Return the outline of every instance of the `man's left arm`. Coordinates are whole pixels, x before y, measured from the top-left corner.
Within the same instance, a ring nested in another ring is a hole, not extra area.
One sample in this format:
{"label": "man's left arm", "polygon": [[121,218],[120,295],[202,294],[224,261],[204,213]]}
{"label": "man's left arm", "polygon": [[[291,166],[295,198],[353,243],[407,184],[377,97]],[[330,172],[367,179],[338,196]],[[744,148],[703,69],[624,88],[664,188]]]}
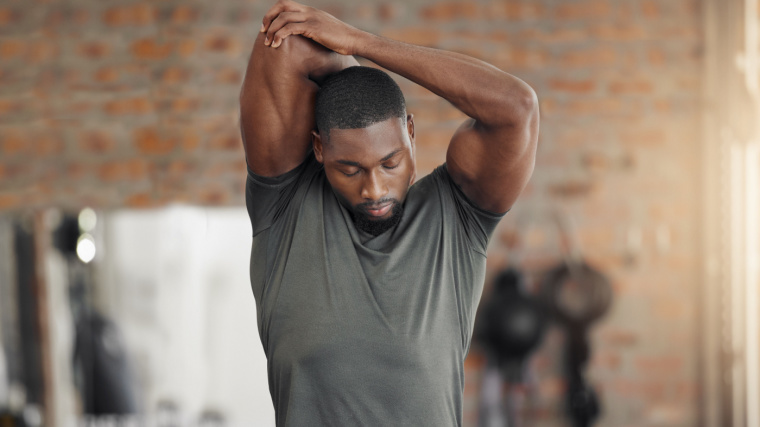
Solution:
{"label": "man's left arm", "polygon": [[277,48],[283,39],[293,34],[301,34],[340,54],[361,56],[422,86],[445,99],[469,117],[454,134],[448,148],[447,167],[452,178],[470,200],[484,210],[500,213],[508,211],[528,182],[534,166],[539,124],[538,104],[535,93],[525,82],[487,63],[462,54],[408,44],[374,35],[352,27],[322,11],[287,0],[280,0],[265,16],[262,29],[267,32],[268,45]]}

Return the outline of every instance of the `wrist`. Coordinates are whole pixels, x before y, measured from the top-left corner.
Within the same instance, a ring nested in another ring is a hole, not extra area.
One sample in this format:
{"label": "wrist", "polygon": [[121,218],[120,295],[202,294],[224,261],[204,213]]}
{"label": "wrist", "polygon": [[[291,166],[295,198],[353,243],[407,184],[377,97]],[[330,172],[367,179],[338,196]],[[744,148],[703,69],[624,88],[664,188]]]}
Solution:
{"label": "wrist", "polygon": [[361,30],[357,30],[357,35],[353,39],[353,45],[351,49],[351,55],[355,55],[365,57],[369,51],[370,45],[375,43],[380,37],[374,34]]}

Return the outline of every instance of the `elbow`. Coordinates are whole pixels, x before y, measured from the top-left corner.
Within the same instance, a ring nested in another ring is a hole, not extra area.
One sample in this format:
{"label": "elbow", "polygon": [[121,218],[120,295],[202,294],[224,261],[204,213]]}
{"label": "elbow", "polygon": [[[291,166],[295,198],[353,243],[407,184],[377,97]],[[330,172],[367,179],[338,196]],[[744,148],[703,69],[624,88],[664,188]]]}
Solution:
{"label": "elbow", "polygon": [[505,110],[509,112],[507,119],[511,126],[526,126],[536,119],[539,113],[539,102],[535,91],[528,85],[523,83],[521,88],[509,97],[509,101],[510,106]]}
{"label": "elbow", "polygon": [[511,129],[529,126],[539,116],[539,102],[535,91],[526,83],[518,79],[513,78],[509,83],[507,87],[502,90],[493,92],[492,102],[489,107],[487,113],[484,117],[489,117],[488,121],[483,119],[480,123],[492,128],[509,128]]}

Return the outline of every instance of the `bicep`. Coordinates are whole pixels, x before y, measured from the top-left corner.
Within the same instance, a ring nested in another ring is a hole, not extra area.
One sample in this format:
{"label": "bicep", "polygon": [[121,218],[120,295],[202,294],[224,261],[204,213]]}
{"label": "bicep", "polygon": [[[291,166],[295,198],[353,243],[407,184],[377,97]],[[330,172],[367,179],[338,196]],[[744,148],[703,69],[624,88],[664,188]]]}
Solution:
{"label": "bicep", "polygon": [[492,129],[481,126],[476,120],[470,119],[464,122],[453,136],[447,152],[447,167],[452,178],[470,200],[482,209],[497,213],[505,212],[510,209],[527,184],[534,169],[538,131],[538,112],[534,111],[523,123]]}
{"label": "bicep", "polygon": [[263,176],[276,176],[294,168],[302,162],[309,151],[311,143],[310,132],[314,127],[313,105],[318,87],[298,65],[296,61],[304,61],[303,55],[307,53],[307,41],[295,37],[287,39],[277,50],[263,45],[264,34],[260,33],[255,42],[240,95],[240,129],[248,165],[254,173]]}

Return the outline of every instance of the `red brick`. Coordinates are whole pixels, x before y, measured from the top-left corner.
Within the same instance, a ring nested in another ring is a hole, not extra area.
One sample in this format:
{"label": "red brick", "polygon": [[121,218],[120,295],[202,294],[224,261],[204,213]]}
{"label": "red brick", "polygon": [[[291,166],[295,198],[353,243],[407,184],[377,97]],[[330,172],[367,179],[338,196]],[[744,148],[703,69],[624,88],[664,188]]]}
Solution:
{"label": "red brick", "polygon": [[2,152],[4,156],[11,156],[23,153],[29,151],[30,144],[32,143],[30,139],[21,132],[12,130],[4,132],[0,137]]}
{"label": "red brick", "polygon": [[677,355],[664,354],[657,356],[637,356],[634,361],[634,365],[640,374],[650,378],[667,377],[672,377],[683,374],[684,364],[683,356]]}
{"label": "red brick", "polygon": [[187,6],[184,5],[175,7],[171,14],[170,21],[172,24],[183,25],[194,23],[197,19],[198,15],[197,9]]}
{"label": "red brick", "polygon": [[645,380],[639,379],[616,378],[607,383],[607,387],[610,392],[629,398],[634,398],[645,399],[649,402],[654,402],[667,399],[667,385],[660,379],[656,380],[652,379]]}
{"label": "red brick", "polygon": [[440,43],[441,35],[440,31],[434,28],[412,27],[411,28],[395,29],[391,29],[382,31],[381,35],[385,37],[413,44],[427,46],[434,46]]}
{"label": "red brick", "polygon": [[[185,152],[192,152],[196,150],[199,146],[200,142],[199,137],[196,130],[191,127],[189,128],[184,128],[175,130],[170,132],[171,138],[177,141],[177,145]],[[241,144],[242,147],[242,141]]]}
{"label": "red brick", "polygon": [[156,201],[154,199],[151,194],[145,193],[137,193],[129,196],[124,200],[124,204],[129,207],[138,208],[146,208],[151,207],[156,205]]}
{"label": "red brick", "polygon": [[88,10],[80,8],[73,11],[68,14],[70,18],[69,22],[80,26],[84,25],[90,21],[90,13]]}
{"label": "red brick", "polygon": [[646,210],[648,217],[652,219],[655,222],[662,222],[666,223],[679,222],[680,219],[687,217],[691,214],[692,207],[690,205],[676,199],[675,200],[671,199],[671,200],[660,202],[659,201],[650,203]]}
{"label": "red brick", "polygon": [[110,8],[103,13],[103,21],[110,26],[143,26],[151,24],[155,22],[158,15],[156,8],[146,3],[136,3],[138,4],[113,7]]}
{"label": "red brick", "polygon": [[694,18],[699,17],[701,2],[697,0],[679,0],[674,2],[676,8],[676,12],[681,16],[686,16]]}
{"label": "red brick", "polygon": [[0,210],[5,210],[16,207],[21,205],[21,199],[20,195],[12,193],[0,193]]}
{"label": "red brick", "polygon": [[196,41],[192,39],[187,39],[179,42],[176,46],[176,50],[178,54],[182,57],[187,57],[195,53],[196,47]]}
{"label": "red brick", "polygon": [[534,1],[492,1],[487,3],[484,13],[484,18],[490,20],[498,21],[523,20],[527,20],[541,18],[545,17],[546,10],[542,4]]}
{"label": "red brick", "polygon": [[169,138],[164,138],[157,129],[150,127],[144,127],[134,130],[133,137],[137,150],[142,153],[158,155],[167,154],[172,151],[173,151],[176,145],[176,140]]}
{"label": "red brick", "polygon": [[21,56],[28,46],[27,42],[23,40],[17,39],[8,39],[0,42],[0,58],[5,59],[10,59],[16,56]]}
{"label": "red brick", "polygon": [[534,28],[530,29],[522,30],[515,35],[515,39],[537,40],[538,41],[549,44],[557,44],[583,42],[587,41],[590,37],[589,31],[586,27],[580,28],[569,28],[557,27],[559,28],[554,28],[550,31],[540,30]]}
{"label": "red brick", "polygon": [[661,48],[653,47],[648,50],[646,55],[649,63],[653,65],[663,65],[666,61],[666,56],[664,52]]}
{"label": "red brick", "polygon": [[163,106],[162,110],[166,110],[170,111],[174,113],[188,113],[196,111],[201,103],[199,99],[194,97],[183,97],[169,100]]}
{"label": "red brick", "polygon": [[369,4],[361,3],[356,8],[353,13],[354,18],[360,21],[369,21],[374,19],[380,13],[376,9]]}
{"label": "red brick", "polygon": [[30,63],[35,64],[52,60],[58,56],[59,52],[58,46],[55,44],[47,42],[37,42],[29,45],[29,48],[25,56],[26,61]]}
{"label": "red brick", "polygon": [[188,78],[189,74],[188,69],[175,66],[170,66],[163,70],[161,77],[163,83],[170,84],[174,84],[186,82]]}
{"label": "red brick", "polygon": [[557,66],[562,69],[567,68],[581,68],[604,67],[613,65],[616,61],[617,55],[614,49],[608,46],[598,46],[593,48],[580,50],[568,48],[563,50],[558,59]]}
{"label": "red brick", "polygon": [[636,26],[605,24],[602,24],[591,27],[591,33],[596,39],[607,41],[614,41],[618,42],[643,40],[647,38],[650,31],[649,31],[643,27]]}
{"label": "red brick", "polygon": [[[515,68],[527,68],[532,69],[545,67],[548,62],[548,54],[543,49],[537,48],[525,48],[513,47],[499,50],[491,59],[494,65],[502,69],[507,70]],[[484,54],[479,57],[483,58]]]}
{"label": "red brick", "polygon": [[137,159],[124,159],[113,161],[105,162],[100,165],[98,169],[98,174],[101,180],[110,182],[119,181],[134,181],[145,180],[149,178],[149,164],[147,160],[141,158]]}
{"label": "red brick", "polygon": [[239,132],[228,132],[228,133],[216,136],[212,138],[209,144],[209,148],[224,150],[237,150],[242,149],[242,141]]}
{"label": "red brick", "polygon": [[667,142],[667,135],[663,129],[637,129],[635,130],[624,130],[620,132],[619,137],[620,141],[625,145],[631,147],[661,147]]}
{"label": "red brick", "polygon": [[597,173],[607,171],[610,167],[610,159],[605,154],[589,152],[582,155],[581,160],[582,164],[586,170]]}
{"label": "red brick", "polygon": [[42,135],[35,138],[32,146],[36,157],[46,157],[48,156],[62,153],[64,149],[64,144],[62,140],[56,136],[50,135]]}
{"label": "red brick", "polygon": [[45,29],[46,34],[48,34],[48,31],[55,30],[57,31],[61,25],[67,22],[69,14],[64,12],[65,11],[59,9],[57,10],[52,10],[47,13],[44,18],[43,25]]}
{"label": "red brick", "polygon": [[0,99],[0,114],[10,114],[23,108],[21,103],[13,100],[7,99]]}
{"label": "red brick", "polygon": [[0,25],[7,25],[12,24],[20,19],[20,16],[17,10],[12,9],[8,8],[0,8]]}
{"label": "red brick", "polygon": [[477,3],[464,1],[451,1],[447,2],[437,3],[423,8],[420,12],[420,16],[425,20],[438,21],[451,21],[464,19],[473,20],[479,18],[483,12]]}
{"label": "red brick", "polygon": [[145,97],[139,97],[137,98],[128,98],[111,101],[105,104],[104,109],[108,114],[116,115],[135,114],[146,114],[155,112],[155,107],[153,101]]}
{"label": "red brick", "polygon": [[94,77],[95,81],[102,83],[113,83],[119,80],[119,70],[115,67],[104,67],[99,69],[95,72]]}
{"label": "red brick", "polygon": [[394,20],[403,14],[402,5],[395,3],[383,3],[378,6],[377,15],[382,22],[389,22]]}
{"label": "red brick", "polygon": [[592,115],[606,115],[617,114],[621,112],[623,107],[623,101],[619,98],[609,98],[587,97],[586,98],[576,97],[565,103],[562,109],[563,113],[575,116]]}
{"label": "red brick", "polygon": [[78,143],[80,149],[86,152],[101,154],[109,152],[116,146],[115,142],[110,134],[104,131],[96,130],[87,131],[79,138]]}
{"label": "red brick", "polygon": [[590,364],[595,369],[602,369],[610,371],[619,371],[622,366],[622,359],[619,352],[615,351],[601,351],[597,350],[592,353]]}
{"label": "red brick", "polygon": [[539,97],[540,113],[542,118],[550,117],[558,112],[558,104],[557,100],[549,96],[543,96],[543,95]]}
{"label": "red brick", "polygon": [[224,84],[241,85],[243,77],[241,70],[238,68],[223,68],[218,71],[215,76],[215,82]]}
{"label": "red brick", "polygon": [[79,54],[84,57],[90,59],[100,59],[110,54],[111,49],[109,45],[103,42],[95,41],[88,41],[80,44],[78,50]]}
{"label": "red brick", "polygon": [[197,201],[202,205],[210,206],[217,205],[222,205],[227,204],[229,200],[229,196],[228,191],[218,186],[209,186],[211,187],[201,188],[198,192]]}
{"label": "red brick", "polygon": [[656,0],[643,0],[641,3],[641,7],[642,15],[647,18],[650,19],[658,18],[660,15],[660,10]]}
{"label": "red brick", "polygon": [[594,190],[594,184],[588,180],[567,179],[560,182],[550,184],[547,189],[552,196],[563,198],[572,198],[585,197],[591,194]]}
{"label": "red brick", "polygon": [[595,89],[596,85],[593,80],[580,80],[558,79],[549,80],[549,88],[555,91],[579,94],[586,94],[591,92]]}
{"label": "red brick", "polygon": [[[1,176],[8,179],[14,179],[22,176],[27,173],[29,168],[28,165],[22,164],[16,164],[12,165],[6,164],[7,165],[2,165],[3,169]],[[0,181],[0,188],[7,183]]]}
{"label": "red brick", "polygon": [[236,39],[227,35],[214,35],[207,38],[205,42],[205,49],[214,52],[231,54],[235,55],[240,53],[242,49],[241,43]]}
{"label": "red brick", "polygon": [[659,99],[654,101],[654,109],[658,112],[664,114],[668,114],[672,113],[674,107],[672,101],[668,99]]}
{"label": "red brick", "polygon": [[[682,297],[675,298],[669,297],[659,296],[657,300],[653,302],[652,312],[656,319],[663,321],[683,321],[690,318],[690,306],[694,302]],[[694,267],[694,263],[690,260],[684,257],[680,257],[672,255],[667,258],[668,265],[672,270],[677,271]]]}
{"label": "red brick", "polygon": [[611,11],[611,7],[608,0],[585,0],[580,1],[560,3],[557,7],[555,17],[558,21],[563,22],[574,20],[608,18]]}
{"label": "red brick", "polygon": [[188,161],[182,160],[174,160],[168,164],[164,170],[167,175],[171,176],[182,177],[187,175],[197,170],[197,165]]}
{"label": "red brick", "polygon": [[172,52],[172,45],[169,43],[163,43],[151,38],[145,38],[133,42],[131,46],[131,51],[134,56],[139,59],[164,59]]}
{"label": "red brick", "polygon": [[632,347],[639,344],[640,340],[639,335],[632,331],[621,329],[610,329],[599,333],[600,339],[606,346],[615,347]]}
{"label": "red brick", "polygon": [[681,75],[681,76],[676,77],[676,87],[679,92],[694,93],[698,93],[701,87],[702,82],[700,76]]}
{"label": "red brick", "polygon": [[646,95],[653,93],[654,89],[654,86],[652,82],[648,80],[638,79],[630,79],[628,80],[611,82],[608,87],[610,93],[617,95],[629,94]]}

